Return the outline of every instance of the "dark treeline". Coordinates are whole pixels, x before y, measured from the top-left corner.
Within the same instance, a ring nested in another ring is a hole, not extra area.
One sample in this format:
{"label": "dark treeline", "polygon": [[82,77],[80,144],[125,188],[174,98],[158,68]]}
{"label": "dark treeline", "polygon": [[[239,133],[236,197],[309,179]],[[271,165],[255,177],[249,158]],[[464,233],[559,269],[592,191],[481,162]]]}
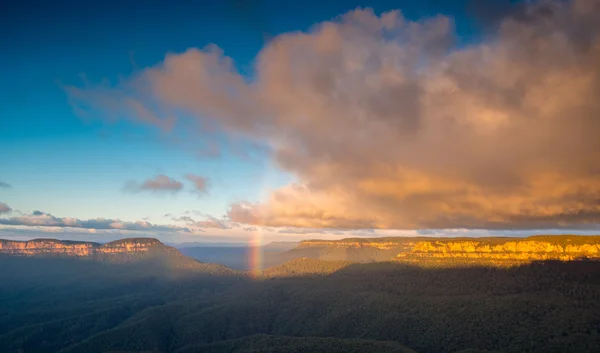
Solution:
{"label": "dark treeline", "polygon": [[146,263],[114,264],[68,259],[1,257],[0,262],[0,352],[324,352],[471,352],[488,351],[513,352],[600,352],[600,262],[590,261],[559,262],[555,261],[539,262],[512,268],[477,267],[455,268],[422,268],[394,263],[355,264],[304,259],[297,260],[267,271],[260,279],[233,272],[224,275],[221,268],[208,266],[188,272],[175,268],[161,272]]}

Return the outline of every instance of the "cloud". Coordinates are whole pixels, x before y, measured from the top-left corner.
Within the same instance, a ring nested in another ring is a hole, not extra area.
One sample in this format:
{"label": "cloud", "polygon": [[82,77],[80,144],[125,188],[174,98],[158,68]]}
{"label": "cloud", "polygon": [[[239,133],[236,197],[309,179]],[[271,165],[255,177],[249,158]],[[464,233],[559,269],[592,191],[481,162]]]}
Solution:
{"label": "cloud", "polygon": [[97,219],[82,220],[75,218],[64,218],[56,217],[50,214],[39,211],[34,211],[33,213],[16,217],[6,218],[0,218],[0,225],[40,227],[78,228],[92,230],[110,230],[108,229],[153,232],[189,232],[189,228],[169,225],[156,225],[145,221],[127,222],[116,219],[96,218]]}
{"label": "cloud", "polygon": [[141,184],[134,181],[128,181],[125,185],[125,189],[132,192],[136,192],[147,191],[159,193],[177,193],[183,189],[183,184],[180,182],[165,175],[160,174],[151,179],[148,179],[141,183]]}
{"label": "cloud", "polygon": [[206,228],[219,229],[227,229],[238,228],[241,226],[225,219],[220,219],[213,216],[196,211],[188,211],[184,214],[195,214],[204,218],[204,220],[198,221],[189,216],[186,215],[178,217],[175,217],[171,220],[178,222],[184,222],[188,228],[195,230],[201,230]]}
{"label": "cloud", "polygon": [[193,183],[194,187],[194,191],[200,194],[205,194],[208,190],[208,179],[204,177],[192,174],[188,174],[184,177]]}
{"label": "cloud", "polygon": [[0,182],[0,188],[11,188],[13,187],[9,184],[5,182],[1,181]]}
{"label": "cloud", "polygon": [[218,219],[214,217],[210,216],[208,216],[206,220],[200,221],[194,223],[194,226],[201,228],[208,228],[225,229],[229,229],[232,227],[226,221]]}
{"label": "cloud", "polygon": [[6,203],[0,202],[0,214],[3,214],[12,212],[12,208],[7,205]]}
{"label": "cloud", "polygon": [[317,228],[364,229],[562,229],[595,228],[600,222],[600,99],[600,1],[594,0],[532,2],[494,23],[495,32],[482,42],[460,47],[454,46],[454,20],[442,15],[411,22],[395,10],[377,16],[370,10],[355,10],[306,31],[281,34],[267,43],[256,58],[255,76],[249,81],[236,70],[232,59],[215,46],[167,55],[162,63],[144,70],[99,96],[95,87],[72,88],[71,99],[103,109],[133,98],[150,111],[165,112],[185,111],[195,114],[198,126],[205,131],[221,132],[237,139],[265,144],[271,151],[276,165],[298,178],[296,183],[277,189],[260,202],[232,204],[228,216],[231,221],[254,225]]}

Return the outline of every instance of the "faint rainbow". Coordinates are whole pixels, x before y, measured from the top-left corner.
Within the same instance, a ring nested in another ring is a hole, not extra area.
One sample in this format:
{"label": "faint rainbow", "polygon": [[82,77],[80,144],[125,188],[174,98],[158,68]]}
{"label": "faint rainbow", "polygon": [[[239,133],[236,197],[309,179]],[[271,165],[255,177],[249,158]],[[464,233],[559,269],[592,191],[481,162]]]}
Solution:
{"label": "faint rainbow", "polygon": [[263,237],[264,239],[262,230],[258,230],[253,233],[250,243],[250,247],[251,255],[249,259],[250,263],[249,266],[250,272],[253,277],[258,277],[263,269],[263,251],[262,249]]}
{"label": "faint rainbow", "polygon": [[[264,231],[263,227],[258,226],[255,231],[253,231],[249,242],[250,250],[249,264],[250,274],[254,277],[258,277],[264,269],[264,258],[263,254],[264,236]],[[270,178],[273,174],[273,167],[270,161],[265,169],[261,183],[259,199],[264,201],[266,196],[268,198],[269,191],[267,188],[267,184]]]}

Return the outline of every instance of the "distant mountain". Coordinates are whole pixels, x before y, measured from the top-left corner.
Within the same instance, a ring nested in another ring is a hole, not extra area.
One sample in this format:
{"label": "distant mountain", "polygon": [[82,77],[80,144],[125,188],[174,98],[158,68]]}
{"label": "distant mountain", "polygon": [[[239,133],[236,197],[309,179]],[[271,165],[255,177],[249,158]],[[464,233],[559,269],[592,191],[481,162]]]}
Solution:
{"label": "distant mountain", "polygon": [[230,247],[246,247],[248,242],[221,242],[205,241],[203,242],[194,242],[172,243],[165,243],[168,245],[180,249],[192,247],[209,247],[213,248]]}
{"label": "distant mountain", "polygon": [[262,248],[268,251],[281,251],[279,252],[291,250],[296,247],[301,243],[299,242],[280,241],[278,242],[271,242],[262,246]]}
{"label": "distant mountain", "polygon": [[189,246],[180,247],[179,250],[185,255],[200,261],[205,262],[218,263],[237,270],[249,270],[255,262],[257,257],[260,258],[261,266],[265,268],[278,265],[290,260],[296,259],[295,257],[284,253],[296,247],[299,243],[297,242],[273,242],[262,246],[197,246],[193,247]]}
{"label": "distant mountain", "polygon": [[200,246],[198,247],[187,247],[179,248],[179,251],[186,256],[187,256],[202,262],[208,262],[221,264],[230,268],[238,270],[246,270],[250,267],[251,249],[247,247],[216,247]]}

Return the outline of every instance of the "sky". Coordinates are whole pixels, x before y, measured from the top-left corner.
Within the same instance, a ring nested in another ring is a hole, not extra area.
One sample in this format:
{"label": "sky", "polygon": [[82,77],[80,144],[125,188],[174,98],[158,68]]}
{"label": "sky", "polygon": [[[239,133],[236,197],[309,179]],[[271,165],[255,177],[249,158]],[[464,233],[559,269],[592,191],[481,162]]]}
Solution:
{"label": "sky", "polygon": [[0,238],[52,237],[101,241],[132,236],[151,236],[172,242],[217,241],[256,242],[356,236],[430,235],[447,236],[529,235],[543,233],[596,234],[600,228],[600,86],[600,2],[596,0],[548,1],[305,1],[227,0],[219,1],[8,1],[0,16],[1,65],[0,98]]}

